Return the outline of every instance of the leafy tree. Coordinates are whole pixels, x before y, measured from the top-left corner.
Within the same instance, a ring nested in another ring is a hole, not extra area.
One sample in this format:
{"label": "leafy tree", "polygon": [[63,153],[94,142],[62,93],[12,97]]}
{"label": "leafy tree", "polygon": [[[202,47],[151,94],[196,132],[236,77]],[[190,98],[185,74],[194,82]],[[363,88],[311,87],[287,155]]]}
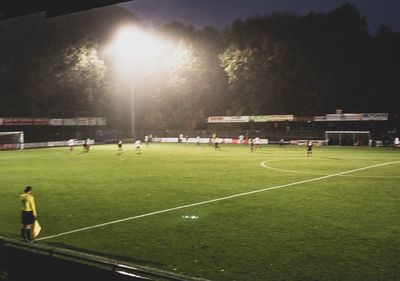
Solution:
{"label": "leafy tree", "polygon": [[173,65],[172,67],[163,69],[164,73],[161,79],[153,79],[145,85],[143,91],[152,92],[141,100],[142,104],[142,115],[147,117],[140,126],[143,128],[166,129],[196,129],[201,124],[203,124],[208,116],[217,112],[225,112],[224,103],[222,99],[225,88],[225,76],[217,61],[218,54],[221,49],[219,32],[212,28],[206,28],[201,31],[195,31],[191,26],[187,27],[181,24],[173,23],[174,24],[164,26],[162,30],[170,36],[176,43],[177,48],[183,52],[183,57],[180,63]]}

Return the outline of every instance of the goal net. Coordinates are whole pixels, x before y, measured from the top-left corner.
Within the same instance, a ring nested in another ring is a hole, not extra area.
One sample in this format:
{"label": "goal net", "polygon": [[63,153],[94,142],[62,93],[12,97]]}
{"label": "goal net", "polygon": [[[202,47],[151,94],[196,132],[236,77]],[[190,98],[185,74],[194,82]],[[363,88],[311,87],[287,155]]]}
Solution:
{"label": "goal net", "polygon": [[0,150],[8,150],[23,149],[24,147],[24,133],[21,131],[17,131],[13,132],[0,132]]}
{"label": "goal net", "polygon": [[365,146],[369,145],[370,137],[370,131],[326,131],[325,133],[325,137],[328,144],[329,145],[360,145]]}

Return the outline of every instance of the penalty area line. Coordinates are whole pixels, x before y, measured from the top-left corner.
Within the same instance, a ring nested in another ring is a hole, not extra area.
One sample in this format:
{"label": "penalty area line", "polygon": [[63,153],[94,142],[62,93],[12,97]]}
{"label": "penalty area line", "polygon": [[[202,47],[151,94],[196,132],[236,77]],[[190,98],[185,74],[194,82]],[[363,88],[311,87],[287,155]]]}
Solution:
{"label": "penalty area line", "polygon": [[77,229],[70,231],[65,232],[36,239],[38,241],[40,241],[62,236],[79,232],[92,229],[110,225],[141,218],[156,215],[173,211],[207,204],[235,198],[250,195],[257,193],[278,189],[282,188],[289,187],[312,182],[322,180],[333,177],[365,170],[374,168],[393,164],[400,163],[400,161],[394,161],[370,166],[351,170],[332,174],[328,175],[301,181],[270,187],[256,190],[223,197],[200,202],[171,208],[139,215],[113,221],[91,226]]}

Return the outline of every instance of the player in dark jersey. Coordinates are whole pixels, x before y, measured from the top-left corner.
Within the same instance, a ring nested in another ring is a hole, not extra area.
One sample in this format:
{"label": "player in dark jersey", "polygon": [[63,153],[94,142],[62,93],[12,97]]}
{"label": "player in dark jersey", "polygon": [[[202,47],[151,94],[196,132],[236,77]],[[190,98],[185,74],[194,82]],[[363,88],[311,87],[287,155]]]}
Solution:
{"label": "player in dark jersey", "polygon": [[312,156],[312,149],[313,145],[312,141],[308,141],[307,144],[307,157]]}
{"label": "player in dark jersey", "polygon": [[251,152],[253,152],[255,150],[255,146],[254,141],[251,137],[249,140],[250,153]]}

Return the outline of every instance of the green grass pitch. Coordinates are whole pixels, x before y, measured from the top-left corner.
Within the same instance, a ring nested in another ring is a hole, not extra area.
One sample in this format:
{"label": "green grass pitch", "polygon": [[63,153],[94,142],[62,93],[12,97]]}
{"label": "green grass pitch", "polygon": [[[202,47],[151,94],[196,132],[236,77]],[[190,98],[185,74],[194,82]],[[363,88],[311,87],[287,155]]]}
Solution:
{"label": "green grass pitch", "polygon": [[[84,153],[79,146],[71,152],[66,148],[55,148],[0,152],[0,236],[19,238],[20,207],[19,196],[26,185],[32,185],[42,228],[40,243],[76,249],[120,259],[125,261],[191,276],[215,280],[343,280],[400,280],[400,151],[392,148],[326,147],[314,147],[312,157],[307,157],[305,146],[280,147],[271,145],[250,153],[247,146],[223,145],[220,152],[209,145],[175,144],[151,144],[142,148],[141,154],[135,153],[133,144],[124,144],[124,152],[118,152],[117,145],[93,145],[90,152]],[[50,238],[54,235],[92,226],[88,229]],[[98,227],[94,226],[127,218],[132,219]]]}

